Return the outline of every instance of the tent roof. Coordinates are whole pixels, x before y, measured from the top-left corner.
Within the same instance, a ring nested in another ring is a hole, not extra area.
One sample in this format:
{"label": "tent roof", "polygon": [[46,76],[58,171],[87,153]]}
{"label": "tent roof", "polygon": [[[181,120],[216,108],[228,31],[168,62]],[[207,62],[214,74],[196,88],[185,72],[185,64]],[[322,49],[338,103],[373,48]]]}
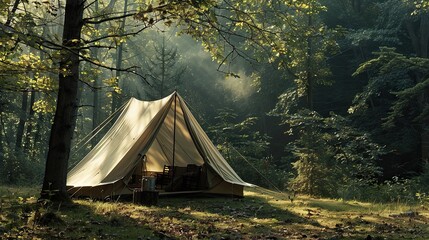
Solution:
{"label": "tent roof", "polygon": [[[122,112],[114,124],[100,141],[68,174],[67,185],[77,187],[91,187],[114,183],[122,180],[132,171],[139,162],[142,155],[154,152],[162,153],[152,156],[158,160],[167,159],[175,153],[176,164],[193,163],[206,163],[223,179],[227,182],[244,186],[254,186],[243,181],[230,166],[215,147],[188,108],[185,101],[175,92],[162,99],[154,101],[142,101],[132,98],[127,102]],[[173,129],[176,129],[176,149],[172,150]],[[149,166],[156,170],[163,164]],[[174,119],[176,119],[176,128],[173,128]],[[159,151],[152,151],[155,147]]]}

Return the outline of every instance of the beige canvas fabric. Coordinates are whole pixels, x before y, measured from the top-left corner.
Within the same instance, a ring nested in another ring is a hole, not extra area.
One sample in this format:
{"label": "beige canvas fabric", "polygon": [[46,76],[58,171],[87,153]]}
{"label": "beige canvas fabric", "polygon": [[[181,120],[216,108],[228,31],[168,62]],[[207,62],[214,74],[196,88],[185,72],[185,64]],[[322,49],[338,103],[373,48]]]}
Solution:
{"label": "beige canvas fabric", "polygon": [[205,156],[205,161],[212,167],[214,171],[218,174],[226,181],[233,184],[237,184],[245,186],[252,186],[254,185],[245,182],[241,179],[223,157],[208,137],[188,108],[182,98],[178,96],[182,108],[186,114],[185,115],[189,124],[189,129],[195,140],[198,143],[203,156]]}
{"label": "beige canvas fabric", "polygon": [[170,95],[170,98],[165,98],[161,100],[149,102],[139,101],[135,99],[131,99],[125,107],[122,113],[112,127],[94,148],[68,173],[67,186],[93,186],[110,183],[120,180],[133,169],[139,158],[139,153],[143,151],[145,147],[151,143],[151,139],[161,124],[167,112],[169,106],[173,100]]}
{"label": "beige canvas fabric", "polygon": [[[181,97],[176,92],[158,101],[141,101],[133,98],[129,100],[121,114],[111,128],[95,147],[68,173],[67,184],[72,194],[77,195],[92,193],[96,196],[101,196],[123,192],[126,187],[127,179],[141,161],[141,155],[147,155],[146,171],[161,172],[164,165],[171,165],[184,167],[188,164],[194,164],[201,165],[205,163],[209,166],[207,175],[208,191],[213,190],[217,193],[223,191],[227,194],[232,190],[236,196],[237,189],[242,194],[243,186],[254,186],[243,181],[235,172],[222,156],[207,136],[190,111]],[[173,132],[176,128],[175,137]]]}

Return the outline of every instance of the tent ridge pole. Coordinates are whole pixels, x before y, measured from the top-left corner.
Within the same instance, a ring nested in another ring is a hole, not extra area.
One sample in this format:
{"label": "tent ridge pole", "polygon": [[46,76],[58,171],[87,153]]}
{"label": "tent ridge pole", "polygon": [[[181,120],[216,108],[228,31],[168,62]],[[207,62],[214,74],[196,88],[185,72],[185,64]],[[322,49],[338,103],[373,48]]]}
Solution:
{"label": "tent ridge pole", "polygon": [[176,138],[176,121],[177,115],[176,117],[177,105],[177,92],[175,92],[174,95],[174,113],[173,130],[173,151],[172,156],[172,172],[173,170],[171,184],[172,189],[174,189],[173,183],[174,185],[175,169],[175,156]]}

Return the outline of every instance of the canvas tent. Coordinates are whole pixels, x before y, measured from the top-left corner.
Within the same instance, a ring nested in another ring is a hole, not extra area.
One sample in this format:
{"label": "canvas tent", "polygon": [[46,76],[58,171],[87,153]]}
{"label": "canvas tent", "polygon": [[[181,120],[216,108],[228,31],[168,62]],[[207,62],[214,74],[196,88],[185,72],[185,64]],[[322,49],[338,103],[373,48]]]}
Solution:
{"label": "canvas tent", "polygon": [[[68,173],[67,184],[69,193],[73,196],[85,196],[101,198],[129,193],[133,190],[130,184],[136,179],[137,184],[145,176],[161,177],[167,165],[173,173],[173,177],[163,186],[157,186],[161,192],[174,191],[185,191],[189,190],[184,181],[189,166],[197,166],[200,174],[197,180],[193,179],[191,184],[196,184],[192,190],[197,190],[203,192],[221,194],[231,194],[237,196],[243,196],[243,186],[254,186],[245,182],[241,179],[221,155],[196,120],[188,108],[185,102],[176,92],[162,99],[154,101],[141,101],[133,98],[128,101],[118,118],[98,144]],[[155,181],[160,181],[157,177]]]}

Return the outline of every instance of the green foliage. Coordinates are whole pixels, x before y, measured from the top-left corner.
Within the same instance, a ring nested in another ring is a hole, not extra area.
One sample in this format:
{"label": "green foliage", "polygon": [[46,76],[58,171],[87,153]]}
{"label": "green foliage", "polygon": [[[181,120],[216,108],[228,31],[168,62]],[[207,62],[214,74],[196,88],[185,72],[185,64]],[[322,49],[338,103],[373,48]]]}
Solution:
{"label": "green foliage", "polygon": [[311,195],[335,197],[352,198],[357,196],[346,196],[344,192],[351,192],[357,194],[367,186],[374,183],[377,177],[380,173],[380,169],[377,166],[377,161],[379,157],[383,152],[383,148],[372,142],[368,134],[362,132],[350,126],[350,123],[343,117],[333,114],[329,117],[324,118],[312,111],[304,110],[297,114],[284,116],[284,122],[291,126],[290,134],[296,136],[296,140],[288,145],[287,150],[291,152],[295,156],[296,160],[293,164],[296,174],[295,178],[291,181],[290,186],[294,191],[306,193]]}
{"label": "green foliage", "polygon": [[51,92],[57,89],[56,83],[44,74],[52,70],[52,61],[42,60],[40,57],[33,54],[22,54],[16,58],[12,55],[0,52],[0,89],[12,91],[27,91],[31,90],[43,92]]}
{"label": "green foliage", "polygon": [[243,121],[237,123],[237,119],[238,115],[231,109],[220,109],[218,116],[214,118],[217,120],[218,124],[210,128],[210,132],[215,135],[214,141],[222,145],[226,146],[229,144],[233,144],[233,146],[239,147],[245,150],[243,154],[250,155],[257,157],[261,157],[267,148],[268,146],[268,137],[265,135],[261,135],[260,131],[253,131],[251,127],[256,123],[257,117],[251,117],[247,118]]}
{"label": "green foliage", "polygon": [[181,56],[178,52],[176,46],[170,46],[174,44],[170,41],[166,41],[165,36],[166,35],[162,35],[162,40],[159,42],[153,44],[154,51],[152,56],[148,57],[147,58],[145,66],[146,71],[153,90],[149,93],[153,99],[159,99],[165,97],[169,94],[178,89],[182,82],[182,77],[186,70],[186,66],[181,63]]}
{"label": "green foliage", "polygon": [[1,159],[2,163],[0,163],[1,168],[0,171],[0,183],[5,184],[12,184],[19,185],[21,184],[32,185],[40,183],[42,179],[43,167],[43,162],[31,159],[29,154],[28,155],[23,152],[17,152],[7,148],[3,148],[3,155]]}
{"label": "green foliage", "polygon": [[[394,48],[387,48],[385,47],[374,53],[376,57],[364,63],[356,70],[355,75],[365,73],[369,73],[371,77],[363,92],[356,95],[353,106],[349,108],[349,113],[362,117],[366,116],[369,117],[375,113],[378,115],[379,123],[385,130],[389,129],[389,132],[398,134],[400,135],[390,140],[389,144],[390,148],[404,149],[408,144],[404,143],[402,139],[409,139],[404,141],[411,144],[411,139],[420,137],[414,137],[409,134],[414,132],[413,125],[424,124],[428,116],[428,104],[426,100],[427,87],[429,83],[426,77],[428,73],[429,65],[429,61],[427,58],[413,57],[408,57],[403,54],[396,52]],[[380,132],[380,129],[374,131]],[[413,148],[410,146],[408,150]]]}
{"label": "green foliage", "polygon": [[382,183],[372,185],[367,187],[365,192],[362,192],[360,198],[366,201],[379,202],[392,202],[408,204],[427,204],[429,199],[428,196],[429,188],[427,183],[429,179],[429,170],[428,165],[425,165],[423,169],[424,169],[421,175],[410,178],[401,179],[401,178],[395,176],[391,179],[387,180]]}
{"label": "green foliage", "polygon": [[[279,169],[273,157],[268,155],[269,138],[266,134],[262,134],[254,129],[257,119],[256,117],[249,117],[240,122],[236,113],[231,109],[221,109],[216,119],[217,124],[210,127],[209,132],[214,143],[216,143],[218,148],[222,154],[235,170],[244,180],[260,186],[265,186],[270,188],[274,187],[284,189],[288,175],[284,170]],[[271,182],[267,182],[267,175],[269,180]],[[275,183],[275,187],[270,185]]]}
{"label": "green foliage", "polygon": [[[22,98],[26,93],[18,95],[15,93],[7,91],[1,93],[0,98],[0,182],[11,184],[35,184],[39,183],[42,177],[43,165],[42,159],[46,150],[46,144],[47,138],[46,134],[48,130],[47,125],[38,119],[43,115],[35,113],[31,117],[24,111],[18,107]],[[18,125],[22,119],[25,119],[24,130],[20,144],[16,142]]]}

